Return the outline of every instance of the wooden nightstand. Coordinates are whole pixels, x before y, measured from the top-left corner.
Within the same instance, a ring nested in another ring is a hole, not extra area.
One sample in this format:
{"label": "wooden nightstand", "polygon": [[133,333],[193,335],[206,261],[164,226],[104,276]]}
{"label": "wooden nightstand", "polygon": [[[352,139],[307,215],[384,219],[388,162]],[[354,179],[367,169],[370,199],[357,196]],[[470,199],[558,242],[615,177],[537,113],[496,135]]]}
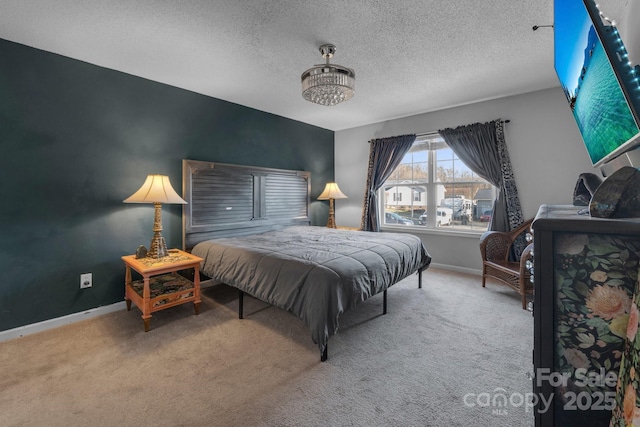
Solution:
{"label": "wooden nightstand", "polygon": [[[148,258],[136,259],[135,254],[121,257],[126,266],[125,283],[125,300],[129,311],[133,302],[142,312],[142,318],[144,322],[145,332],[149,332],[151,313],[188,302],[193,302],[195,315],[199,314],[200,294],[200,286],[199,269],[202,258],[177,249],[169,249],[169,256],[160,259]],[[194,278],[193,282],[176,273],[179,271],[194,268]],[[142,280],[132,281],[131,268],[142,276]]]}

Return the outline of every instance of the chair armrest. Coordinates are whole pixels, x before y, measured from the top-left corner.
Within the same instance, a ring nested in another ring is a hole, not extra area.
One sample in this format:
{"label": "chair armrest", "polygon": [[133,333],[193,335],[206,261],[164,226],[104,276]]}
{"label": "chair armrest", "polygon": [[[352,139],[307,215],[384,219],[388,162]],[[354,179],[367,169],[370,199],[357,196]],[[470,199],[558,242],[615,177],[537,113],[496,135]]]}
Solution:
{"label": "chair armrest", "polygon": [[527,267],[526,266],[527,261],[533,259],[534,253],[534,248],[533,243],[529,243],[525,248],[522,253],[520,260],[520,271],[521,277],[525,277],[525,274],[529,271]]}
{"label": "chair armrest", "polygon": [[533,219],[533,217],[523,223],[515,229],[509,232],[491,231],[484,232],[480,238],[480,249],[483,261],[508,261],[511,247],[516,238],[530,229]]}
{"label": "chair armrest", "polygon": [[510,234],[511,234],[514,241],[516,237],[530,229],[531,225],[533,221],[533,217],[524,222],[517,228],[511,231]]}

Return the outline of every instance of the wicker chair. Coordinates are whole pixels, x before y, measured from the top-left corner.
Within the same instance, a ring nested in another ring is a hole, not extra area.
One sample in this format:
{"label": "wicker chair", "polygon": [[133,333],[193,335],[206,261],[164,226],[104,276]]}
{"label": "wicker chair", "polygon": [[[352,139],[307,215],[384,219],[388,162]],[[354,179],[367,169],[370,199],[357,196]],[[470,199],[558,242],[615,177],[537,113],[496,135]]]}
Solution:
{"label": "wicker chair", "polygon": [[533,219],[530,219],[514,230],[509,232],[488,231],[482,234],[480,241],[480,247],[483,263],[483,269],[482,286],[485,287],[487,277],[492,277],[508,285],[520,293],[522,302],[522,308],[526,310],[527,306],[526,294],[533,294],[534,285],[530,280],[530,274],[529,270],[526,266],[526,261],[532,258],[533,254],[533,242],[524,249],[518,262],[509,260],[512,245],[517,237],[529,230]]}

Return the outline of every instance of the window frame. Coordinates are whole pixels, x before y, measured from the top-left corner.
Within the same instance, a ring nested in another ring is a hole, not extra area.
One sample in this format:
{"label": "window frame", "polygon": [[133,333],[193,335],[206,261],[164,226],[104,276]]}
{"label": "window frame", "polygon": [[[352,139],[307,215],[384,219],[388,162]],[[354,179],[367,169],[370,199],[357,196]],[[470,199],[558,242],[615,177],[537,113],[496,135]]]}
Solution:
{"label": "window frame", "polygon": [[[414,217],[414,225],[389,224],[385,223],[386,203],[385,192],[386,182],[378,191],[378,208],[381,213],[381,229],[400,230],[413,233],[417,232],[431,234],[468,236],[477,238],[483,232],[487,231],[487,227],[480,226],[473,228],[474,210],[481,209],[474,204],[475,199],[471,198],[471,222],[471,226],[462,225],[462,227],[437,227],[438,215],[438,209],[443,208],[439,205],[437,185],[444,185],[448,186],[463,185],[471,186],[473,193],[471,197],[475,196],[480,189],[490,189],[492,197],[491,202],[492,207],[498,194],[497,188],[485,180],[473,174],[479,181],[470,180],[466,181],[447,181],[443,183],[437,180],[437,160],[436,151],[443,148],[449,148],[438,132],[431,133],[419,135],[410,150],[427,152],[428,177],[426,183],[418,182],[412,182],[404,185],[418,185],[425,186],[427,222],[426,226],[415,223]],[[411,197],[409,203],[422,202],[425,198],[420,194],[420,200],[415,200],[414,193],[420,192],[410,189]],[[414,150],[415,146],[425,145],[425,150]],[[465,163],[453,153],[454,161]],[[395,182],[394,186],[403,185],[401,182]],[[479,222],[480,214],[478,214],[475,222]],[[412,167],[416,164],[410,163]],[[458,175],[454,171],[454,176]],[[483,212],[487,208],[482,208]],[[424,210],[421,206],[419,209]]]}

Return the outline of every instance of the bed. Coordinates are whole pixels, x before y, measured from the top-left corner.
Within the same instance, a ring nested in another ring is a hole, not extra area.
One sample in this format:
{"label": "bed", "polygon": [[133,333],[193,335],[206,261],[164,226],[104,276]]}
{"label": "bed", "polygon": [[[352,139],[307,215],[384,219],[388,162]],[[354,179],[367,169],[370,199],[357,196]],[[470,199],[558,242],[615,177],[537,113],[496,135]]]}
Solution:
{"label": "bed", "polygon": [[[402,233],[375,233],[311,226],[308,214],[310,176],[309,172],[259,168],[183,160],[183,196],[188,203],[183,210],[184,248],[203,258],[201,270],[205,276],[239,289],[239,317],[242,318],[242,298],[245,293],[298,316],[310,330],[312,340],[319,346],[322,362],[328,358],[328,341],[338,330],[340,315],[375,295],[383,293],[383,312],[386,312],[387,288],[416,272],[421,286],[421,274],[430,264],[431,258],[418,236]],[[277,189],[286,188],[284,201]],[[228,196],[231,187],[233,197]]]}

